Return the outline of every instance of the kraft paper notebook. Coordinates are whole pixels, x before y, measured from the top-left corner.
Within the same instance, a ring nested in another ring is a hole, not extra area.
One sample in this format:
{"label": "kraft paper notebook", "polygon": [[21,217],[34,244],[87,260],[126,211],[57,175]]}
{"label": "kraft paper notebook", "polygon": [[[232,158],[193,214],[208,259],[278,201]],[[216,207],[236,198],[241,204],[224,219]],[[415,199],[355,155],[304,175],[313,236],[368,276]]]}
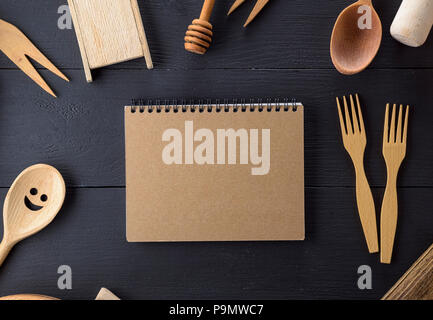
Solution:
{"label": "kraft paper notebook", "polygon": [[126,191],[127,240],[133,242],[186,241],[238,241],[261,240],[304,240],[304,151],[303,106],[299,103],[273,103],[232,104],[166,105],[133,106],[125,107]]}

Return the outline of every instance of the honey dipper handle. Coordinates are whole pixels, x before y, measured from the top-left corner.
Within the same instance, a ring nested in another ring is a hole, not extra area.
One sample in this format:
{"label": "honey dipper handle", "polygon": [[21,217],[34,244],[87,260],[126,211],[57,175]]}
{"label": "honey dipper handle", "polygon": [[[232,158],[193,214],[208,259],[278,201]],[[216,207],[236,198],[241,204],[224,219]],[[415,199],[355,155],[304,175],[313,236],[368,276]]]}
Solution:
{"label": "honey dipper handle", "polygon": [[201,20],[209,21],[211,16],[214,5],[215,4],[215,0],[205,0],[203,7],[201,12],[200,19]]}
{"label": "honey dipper handle", "polygon": [[0,267],[1,267],[3,263],[13,246],[6,242],[4,238],[3,240],[0,244]]}

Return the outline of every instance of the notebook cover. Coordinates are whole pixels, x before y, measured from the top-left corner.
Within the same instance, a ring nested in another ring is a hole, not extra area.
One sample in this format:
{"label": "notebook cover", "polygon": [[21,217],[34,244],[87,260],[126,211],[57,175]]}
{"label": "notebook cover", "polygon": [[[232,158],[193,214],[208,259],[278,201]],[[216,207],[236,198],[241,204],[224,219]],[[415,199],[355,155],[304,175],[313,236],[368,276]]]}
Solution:
{"label": "notebook cover", "polygon": [[295,111],[257,111],[201,112],[172,112],[149,112],[148,108],[125,107],[126,191],[127,241],[134,242],[183,241],[238,241],[261,240],[304,240],[304,148],[303,105]]}

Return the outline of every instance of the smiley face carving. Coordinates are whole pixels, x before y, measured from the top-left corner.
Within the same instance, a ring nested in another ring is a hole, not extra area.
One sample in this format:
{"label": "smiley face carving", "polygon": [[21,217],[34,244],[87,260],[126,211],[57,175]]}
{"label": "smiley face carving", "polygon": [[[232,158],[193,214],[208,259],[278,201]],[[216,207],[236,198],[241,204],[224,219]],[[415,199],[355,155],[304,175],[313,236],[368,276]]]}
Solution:
{"label": "smiley face carving", "polygon": [[[38,189],[36,188],[31,188],[29,191],[30,195],[29,196],[25,195],[24,197],[24,201],[25,205],[29,210],[33,211],[37,211],[42,210],[48,199],[48,197],[46,194],[38,195]],[[39,204],[39,205],[34,203],[35,199]]]}

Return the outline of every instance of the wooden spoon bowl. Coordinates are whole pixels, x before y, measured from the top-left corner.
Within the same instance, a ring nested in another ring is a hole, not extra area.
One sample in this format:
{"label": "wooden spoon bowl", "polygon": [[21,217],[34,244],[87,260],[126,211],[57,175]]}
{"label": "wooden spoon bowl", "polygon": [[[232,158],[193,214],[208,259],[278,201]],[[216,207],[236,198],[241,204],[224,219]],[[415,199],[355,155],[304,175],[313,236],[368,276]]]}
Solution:
{"label": "wooden spoon bowl", "polygon": [[4,204],[3,212],[4,228],[3,240],[0,244],[0,267],[13,246],[20,241],[38,232],[45,227],[52,221],[59,211],[63,203],[66,190],[64,181],[60,173],[53,167],[43,164],[37,164],[26,169],[16,178],[8,192]]}
{"label": "wooden spoon bowl", "polygon": [[[382,25],[379,17],[372,5],[371,0],[360,0],[343,10],[335,23],[331,39],[330,49],[332,61],[336,69],[341,73],[347,75],[352,75],[363,71],[372,61],[378,52],[382,38]],[[372,29],[359,29],[358,22],[362,15],[358,12],[358,8],[363,5],[371,7]]]}

